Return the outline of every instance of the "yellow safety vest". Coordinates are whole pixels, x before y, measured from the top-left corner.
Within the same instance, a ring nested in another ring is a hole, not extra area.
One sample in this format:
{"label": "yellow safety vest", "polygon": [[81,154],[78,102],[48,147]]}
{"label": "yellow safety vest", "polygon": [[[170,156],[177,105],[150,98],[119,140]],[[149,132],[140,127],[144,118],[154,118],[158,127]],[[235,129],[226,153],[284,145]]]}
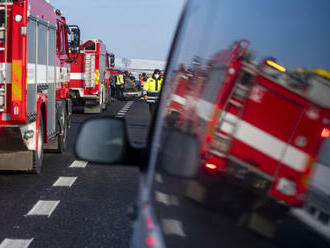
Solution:
{"label": "yellow safety vest", "polygon": [[123,85],[124,83],[124,76],[123,75],[119,75],[118,74],[117,79],[116,85]]}
{"label": "yellow safety vest", "polygon": [[162,78],[157,80],[155,80],[155,79],[151,77],[152,78],[148,78],[148,79],[145,83],[143,88],[145,89],[143,90],[150,91],[160,91],[162,86],[163,79]]}

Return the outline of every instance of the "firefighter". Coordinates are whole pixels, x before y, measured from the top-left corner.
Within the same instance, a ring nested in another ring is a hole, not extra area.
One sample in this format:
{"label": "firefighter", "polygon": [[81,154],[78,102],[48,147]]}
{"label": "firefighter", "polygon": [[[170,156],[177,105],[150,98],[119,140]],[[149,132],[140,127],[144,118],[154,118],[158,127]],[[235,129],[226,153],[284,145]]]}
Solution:
{"label": "firefighter", "polygon": [[145,99],[149,104],[149,110],[151,114],[153,114],[156,108],[158,101],[151,102],[151,101],[148,102],[148,95],[151,94],[159,96],[159,93],[161,89],[163,80],[161,77],[161,72],[159,69],[155,69],[153,73],[152,77],[148,78],[143,87],[144,91]]}
{"label": "firefighter", "polygon": [[123,94],[124,82],[125,84],[124,79],[124,75],[121,73],[117,75],[116,80],[116,95],[117,99],[121,99],[123,98]]}

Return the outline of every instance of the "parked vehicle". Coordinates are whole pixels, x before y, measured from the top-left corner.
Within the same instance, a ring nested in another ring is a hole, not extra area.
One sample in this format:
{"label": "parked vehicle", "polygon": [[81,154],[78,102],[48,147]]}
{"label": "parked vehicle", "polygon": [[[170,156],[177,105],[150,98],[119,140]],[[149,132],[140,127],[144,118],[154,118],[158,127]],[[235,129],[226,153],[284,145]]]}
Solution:
{"label": "parked vehicle", "polygon": [[[61,15],[61,11],[56,9],[44,0],[0,1],[0,58],[1,62],[0,77],[0,170],[16,170],[40,172],[43,160],[43,150],[48,149],[60,152],[65,151],[67,130],[70,124],[71,110],[71,103],[68,86],[70,75],[69,47],[68,42],[68,30],[65,18]],[[80,36],[76,36],[74,43],[79,43]]]}
{"label": "parked vehicle", "polygon": [[[132,242],[132,247],[293,247],[315,247],[315,241],[325,244],[319,236],[293,234],[294,230],[277,228],[277,224],[283,223],[291,206],[300,207],[305,201],[311,175],[315,169],[320,147],[329,131],[330,85],[327,74],[330,68],[328,54],[330,38],[323,33],[329,26],[327,10],[307,1],[289,3],[281,0],[272,5],[263,1],[234,3],[230,1],[202,1],[192,0],[187,3],[177,30],[169,58],[157,113],[150,129],[149,144],[145,147],[136,147],[129,142],[124,120],[105,118],[90,119],[83,125],[77,138],[75,150],[79,159],[102,164],[138,164],[142,174],[139,198],[133,216],[137,216]],[[259,235],[253,235],[244,227],[249,227],[271,240],[260,239]]]}
{"label": "parked vehicle", "polygon": [[106,109],[111,99],[110,72],[114,64],[114,55],[108,53],[105,45],[100,39],[90,39],[83,43],[79,48],[79,50],[72,53],[71,57],[75,62],[71,64],[71,77],[69,86],[70,90],[70,95],[75,106],[84,106],[84,113],[99,113]]}

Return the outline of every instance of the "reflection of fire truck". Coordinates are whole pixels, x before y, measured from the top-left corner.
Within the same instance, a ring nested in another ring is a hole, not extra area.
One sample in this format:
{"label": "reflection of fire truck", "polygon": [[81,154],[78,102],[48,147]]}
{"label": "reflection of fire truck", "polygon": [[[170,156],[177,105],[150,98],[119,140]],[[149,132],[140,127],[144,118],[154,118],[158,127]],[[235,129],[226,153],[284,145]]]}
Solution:
{"label": "reflection of fire truck", "polygon": [[[330,123],[329,101],[330,89],[330,82],[316,74],[312,74],[307,77],[298,72],[290,73],[283,67],[271,60],[266,59],[257,65],[249,60],[246,55],[249,42],[241,41],[229,57],[220,53],[214,60],[208,80],[219,80],[219,89],[214,93],[214,89],[209,90],[205,89],[205,94],[215,95],[214,105],[201,99],[197,103],[201,124],[205,118],[208,128],[202,147],[202,154],[205,175],[220,175],[225,182],[242,187],[255,193],[258,204],[254,201],[252,205],[264,206],[265,202],[278,203],[285,209],[291,206],[301,206],[305,200],[309,179],[324,135]],[[193,182],[190,186],[190,193],[197,190],[207,192],[201,189],[202,186]],[[199,201],[203,201],[205,194],[199,194]],[[254,194],[250,194],[248,198],[250,201]]]}
{"label": "reflection of fire truck", "polygon": [[[67,130],[71,113],[71,103],[68,97],[68,86],[70,66],[69,62],[68,31],[65,19],[59,10],[55,10],[52,6],[43,0],[1,1],[0,8],[0,94],[0,169],[7,170],[19,170],[40,172],[42,164],[44,147],[62,152],[65,148]],[[74,41],[79,44],[79,39]]]}
{"label": "reflection of fire truck", "polygon": [[109,54],[104,43],[100,40],[88,40],[80,46],[80,51],[72,52],[71,57],[76,61],[71,64],[70,94],[73,100],[74,105],[84,106],[84,113],[99,113],[106,108],[110,99],[110,94],[111,90],[110,83],[110,68],[113,67],[114,61],[114,56]]}
{"label": "reflection of fire truck", "polygon": [[183,64],[178,72],[177,72],[173,81],[172,92],[170,101],[168,103],[168,112],[167,120],[171,126],[179,127],[186,130],[190,127],[194,126],[195,132],[198,130],[195,120],[197,119],[196,115],[195,106],[196,100],[199,99],[204,90],[204,78],[202,74],[203,72],[200,66],[199,58],[195,58],[192,63],[192,67],[187,70]]}

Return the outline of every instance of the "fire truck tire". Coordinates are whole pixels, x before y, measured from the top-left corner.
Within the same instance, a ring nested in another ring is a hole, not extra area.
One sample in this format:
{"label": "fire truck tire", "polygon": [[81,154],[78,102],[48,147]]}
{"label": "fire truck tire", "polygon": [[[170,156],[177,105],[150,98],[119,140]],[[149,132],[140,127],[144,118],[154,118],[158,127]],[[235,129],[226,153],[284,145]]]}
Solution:
{"label": "fire truck tire", "polygon": [[237,224],[240,226],[244,227],[266,238],[271,239],[275,237],[276,232],[277,228],[277,224],[276,222],[261,215],[257,212],[249,212],[251,213],[246,213],[241,216],[238,220]]}
{"label": "fire truck tire", "polygon": [[106,111],[108,106],[108,91],[105,87],[102,92],[102,111]]}
{"label": "fire truck tire", "polygon": [[102,105],[102,111],[106,111],[108,106],[108,103],[106,102],[105,101]]}
{"label": "fire truck tire", "polygon": [[63,108],[61,115],[61,117],[59,121],[61,122],[63,122],[59,125],[63,127],[63,129],[58,135],[58,147],[56,151],[58,153],[62,153],[65,151],[66,147],[67,136],[68,128],[68,116],[65,110]]}
{"label": "fire truck tire", "polygon": [[42,115],[40,115],[39,119],[39,123],[38,142],[38,148],[37,150],[33,152],[33,166],[32,173],[36,174],[40,174],[43,162],[43,157],[44,149],[43,151],[44,141],[44,130],[43,119]]}

